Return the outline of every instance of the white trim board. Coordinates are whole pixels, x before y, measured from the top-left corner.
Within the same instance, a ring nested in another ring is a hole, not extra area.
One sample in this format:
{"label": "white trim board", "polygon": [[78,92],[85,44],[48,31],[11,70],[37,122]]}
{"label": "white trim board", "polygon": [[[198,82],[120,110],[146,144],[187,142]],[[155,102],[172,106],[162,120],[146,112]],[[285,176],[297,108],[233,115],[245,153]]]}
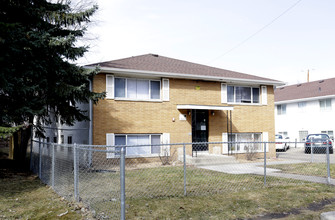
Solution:
{"label": "white trim board", "polygon": [[235,108],[232,106],[215,106],[199,105],[177,105],[177,109],[190,109],[207,110],[232,110]]}

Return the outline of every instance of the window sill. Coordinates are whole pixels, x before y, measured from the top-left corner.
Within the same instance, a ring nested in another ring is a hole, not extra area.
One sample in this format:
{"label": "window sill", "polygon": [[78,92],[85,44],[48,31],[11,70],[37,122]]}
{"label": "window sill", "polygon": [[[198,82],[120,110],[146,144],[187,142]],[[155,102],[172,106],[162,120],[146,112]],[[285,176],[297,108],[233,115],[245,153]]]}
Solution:
{"label": "window sill", "polygon": [[237,106],[235,105],[239,105],[244,106],[242,105],[247,106],[266,106],[266,104],[256,103],[240,103],[228,102],[227,104],[233,105]]}
{"label": "window sill", "polygon": [[[125,101],[140,102],[155,102],[159,103],[164,101],[160,99],[159,100],[151,99],[153,100],[149,99],[136,99],[120,98],[114,98],[115,101]],[[110,97],[109,99],[111,99]]]}

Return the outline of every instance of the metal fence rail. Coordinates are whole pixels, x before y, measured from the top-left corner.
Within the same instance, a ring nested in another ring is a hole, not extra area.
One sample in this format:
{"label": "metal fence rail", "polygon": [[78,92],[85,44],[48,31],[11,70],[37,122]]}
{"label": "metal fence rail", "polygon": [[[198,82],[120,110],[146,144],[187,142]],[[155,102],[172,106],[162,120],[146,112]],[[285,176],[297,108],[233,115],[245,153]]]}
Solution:
{"label": "metal fence rail", "polygon": [[[333,154],[329,154],[329,148],[322,152],[313,149],[311,154],[305,154],[304,149],[295,148],[290,151],[298,153],[291,157],[278,157],[279,153],[274,152],[275,142],[211,142],[205,143],[208,151],[204,151],[204,143],[191,143],[152,145],[161,149],[161,154],[150,157],[137,156],[131,155],[132,148],[144,147],[146,145],[128,146],[70,145],[47,143],[40,141],[33,141],[31,164],[32,171],[37,174],[44,183],[49,185],[61,196],[69,200],[73,200],[84,203],[93,212],[94,216],[100,219],[125,219],[126,213],[126,205],[144,198],[150,199],[167,197],[202,196],[245,190],[256,190],[268,186],[277,186],[316,183],[329,184],[335,183],[331,176],[330,170],[333,160]],[[231,147],[229,155],[223,154],[222,149],[226,146]],[[201,149],[197,151],[196,145],[202,145]],[[297,142],[291,142],[292,146],[296,146]]]}

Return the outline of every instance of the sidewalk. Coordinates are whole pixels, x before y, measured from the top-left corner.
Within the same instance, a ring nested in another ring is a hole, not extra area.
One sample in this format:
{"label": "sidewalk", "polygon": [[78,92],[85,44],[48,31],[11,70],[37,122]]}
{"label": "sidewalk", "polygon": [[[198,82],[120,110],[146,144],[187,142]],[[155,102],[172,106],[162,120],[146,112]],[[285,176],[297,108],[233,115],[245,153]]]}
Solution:
{"label": "sidewalk", "polygon": [[[210,170],[232,174],[252,174],[264,176],[264,165],[263,161],[258,163],[242,163],[222,165],[217,165],[199,166],[199,168]],[[326,177],[311,176],[305,175],[294,174],[284,173],[280,171],[282,170],[270,168],[266,168],[266,176],[280,177],[284,178],[293,179],[318,183],[328,184]],[[296,160],[290,160],[286,161],[267,162],[267,166],[272,165],[284,164],[288,164],[307,163],[306,161]],[[335,186],[335,179],[330,179],[330,184]]]}

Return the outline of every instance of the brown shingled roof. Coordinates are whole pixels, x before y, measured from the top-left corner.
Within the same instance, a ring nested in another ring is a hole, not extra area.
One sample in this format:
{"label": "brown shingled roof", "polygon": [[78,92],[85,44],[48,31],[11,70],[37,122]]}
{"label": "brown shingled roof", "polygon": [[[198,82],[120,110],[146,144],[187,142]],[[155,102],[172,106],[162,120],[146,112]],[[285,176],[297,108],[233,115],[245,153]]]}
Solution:
{"label": "brown shingled roof", "polygon": [[256,76],[223,69],[208,66],[194,63],[171,58],[153,54],[147,54],[145,55],[135,56],[127,58],[104,62],[92,64],[87,66],[100,65],[101,68],[110,68],[127,69],[134,70],[151,71],[155,72],[188,74],[192,75],[205,76],[215,77],[232,78],[252,80],[257,80],[268,81],[274,83],[282,83],[279,81],[275,80]]}
{"label": "brown shingled roof", "polygon": [[321,80],[305,83],[281,87],[276,89],[274,93],[275,95],[275,102],[285,101],[299,99],[317,97],[332,95],[335,95],[335,78],[329,78],[331,79],[327,79]]}

